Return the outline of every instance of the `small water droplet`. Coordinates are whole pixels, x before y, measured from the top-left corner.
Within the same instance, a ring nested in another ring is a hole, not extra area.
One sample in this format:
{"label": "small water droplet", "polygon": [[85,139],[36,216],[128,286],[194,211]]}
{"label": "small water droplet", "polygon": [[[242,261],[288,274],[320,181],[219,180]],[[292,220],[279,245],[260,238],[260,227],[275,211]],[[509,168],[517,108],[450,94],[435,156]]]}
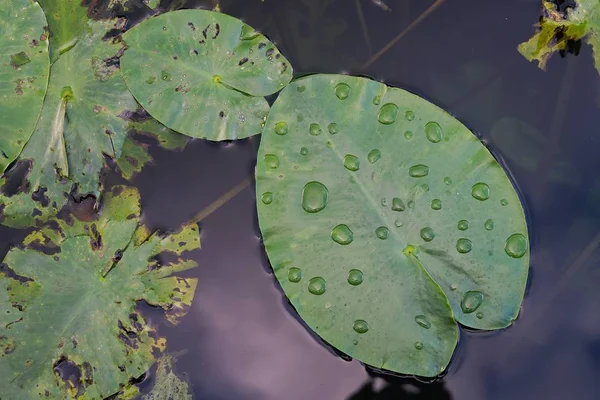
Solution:
{"label": "small water droplet", "polygon": [[486,230],[490,231],[494,229],[494,221],[491,219],[489,219],[485,221],[484,226]]}
{"label": "small water droplet", "polygon": [[313,123],[311,123],[309,129],[309,133],[314,136],[318,136],[322,133],[322,129],[321,129],[319,124]]}
{"label": "small water droplet", "polygon": [[302,272],[299,268],[293,267],[289,269],[288,274],[288,280],[293,283],[297,283],[301,281],[302,276]]}
{"label": "small water droplet", "polygon": [[375,105],[379,105],[381,101],[381,95],[378,95],[374,96],[373,100],[373,104]]}
{"label": "small water droplet", "polygon": [[413,136],[413,132],[411,131],[406,131],[405,133],[404,131],[404,136],[406,140],[411,140]]}
{"label": "small water droplet", "polygon": [[261,197],[262,202],[266,205],[268,205],[272,203],[273,199],[273,194],[270,192],[265,192]]}
{"label": "small water droplet", "polygon": [[409,175],[412,177],[418,178],[427,176],[429,172],[429,167],[425,165],[421,164],[419,164],[413,166],[409,168]]}
{"label": "small water droplet", "polygon": [[412,209],[413,207],[414,209],[415,204],[416,203],[412,200],[410,200],[407,204],[408,208]]}
{"label": "small water droplet", "polygon": [[484,316],[485,315],[481,312],[477,312],[476,315],[476,316],[478,319],[482,319]]}
{"label": "small water droplet", "polygon": [[353,325],[353,330],[360,334],[366,333],[369,329],[368,323],[366,321],[362,320],[356,320]]}
{"label": "small water droplet", "polygon": [[392,201],[392,210],[400,212],[405,210],[405,205],[403,201],[399,198],[395,197]]}
{"label": "small water droplet", "polygon": [[458,239],[456,244],[456,248],[459,253],[464,254],[469,253],[472,249],[472,243],[469,239],[463,238],[459,238],[461,239]]}
{"label": "small water droplet", "polygon": [[431,328],[431,324],[426,315],[418,315],[415,317],[415,322],[416,320],[417,324],[426,329],[430,329]]}
{"label": "small water droplet", "polygon": [[353,344],[356,345],[358,345],[358,340],[353,340]]}
{"label": "small water droplet", "polygon": [[466,231],[469,227],[469,222],[466,220],[460,220],[459,222],[458,220],[457,228],[462,231]]}
{"label": "small water droplet", "polygon": [[328,126],[328,130],[330,134],[337,134],[339,131],[339,126],[335,123],[330,123]]}
{"label": "small water droplet", "polygon": [[484,201],[488,199],[490,195],[490,189],[489,187],[486,183],[480,182],[473,185],[472,190],[472,196],[476,199],[482,201]]}
{"label": "small water droplet", "polygon": [[413,121],[415,118],[415,113],[413,111],[409,110],[405,112],[405,119],[409,121]]}
{"label": "small water droplet", "polygon": [[272,169],[278,168],[279,164],[279,160],[277,156],[273,154],[266,154],[264,157],[264,161],[266,165],[270,168],[274,168]]}
{"label": "small water droplet", "polygon": [[387,239],[389,234],[389,230],[387,227],[381,226],[376,229],[376,235],[379,239],[383,240]]}
{"label": "small water droplet", "polygon": [[423,348],[423,346],[422,342],[415,342],[415,349],[420,350],[424,349]]}
{"label": "small water droplet", "polygon": [[360,167],[360,163],[359,159],[355,156],[350,154],[347,154],[344,158],[344,167],[349,170],[352,171],[358,171]]}
{"label": "small water droplet", "polygon": [[429,242],[433,240],[435,236],[435,234],[433,230],[429,227],[425,227],[420,230],[420,235],[423,240],[427,242]]}
{"label": "small water droplet", "polygon": [[505,199],[501,199],[500,203],[501,203],[502,206],[506,206],[508,205],[508,201]]}
{"label": "small water droplet", "polygon": [[447,186],[448,185],[452,184],[452,179],[450,177],[446,177],[444,178],[444,182]]}
{"label": "small water droplet", "polygon": [[464,296],[461,302],[461,308],[464,313],[471,313],[477,310],[483,301],[484,297],[482,293],[478,291],[468,291]]}
{"label": "small water droplet", "polygon": [[306,90],[305,86],[301,85],[299,86],[297,86],[297,91],[301,93],[305,91]]}
{"label": "small water droplet", "polygon": [[326,281],[321,277],[313,277],[308,283],[308,290],[311,294],[316,295],[321,295],[325,293],[326,291]]}
{"label": "small water droplet", "polygon": [[361,284],[363,281],[363,272],[357,269],[353,269],[349,271],[347,278],[348,283],[353,286],[357,286]]}
{"label": "small water droplet", "polygon": [[436,122],[433,121],[429,122],[425,125],[425,133],[428,140],[433,143],[438,143],[442,140],[443,134],[441,126]]}
{"label": "small water droplet", "polygon": [[378,161],[381,157],[381,152],[377,149],[372,149],[368,154],[368,161],[372,164],[373,164]]}
{"label": "small water droplet", "polygon": [[524,235],[519,233],[515,233],[509,237],[506,241],[505,246],[505,251],[510,257],[515,258],[521,258],[527,251],[527,241]]}
{"label": "small water droplet", "polygon": [[302,147],[300,150],[300,154],[304,156],[308,154],[308,149],[306,147]]}
{"label": "small water droplet", "polygon": [[452,284],[450,286],[450,290],[453,291],[455,291],[457,289],[456,285]]}
{"label": "small water droplet", "polygon": [[382,206],[387,207],[389,203],[388,202],[387,198],[382,198],[381,203]]}
{"label": "small water droplet", "polygon": [[336,85],[335,90],[335,95],[339,98],[337,99],[343,100],[347,98],[350,94],[351,90],[350,86],[344,83],[340,83]]}
{"label": "small water droplet", "polygon": [[286,135],[288,132],[288,126],[286,122],[282,121],[276,123],[274,129],[276,134],[281,135]]}
{"label": "small water droplet", "polygon": [[404,225],[402,221],[398,220],[395,221],[395,226],[399,228],[403,226]]}
{"label": "small water droplet", "polygon": [[440,210],[442,207],[442,201],[439,199],[433,199],[431,202],[431,208],[434,210]]}
{"label": "small water droplet", "polygon": [[399,110],[398,106],[392,103],[388,103],[383,105],[380,110],[378,116],[378,120],[381,124],[388,125],[394,123],[397,117]]}
{"label": "small water droplet", "polygon": [[327,187],[320,182],[315,181],[311,181],[304,186],[302,193],[302,198],[301,203],[304,210],[309,213],[316,213],[322,210],[327,206],[328,202],[328,191]]}
{"label": "small water droplet", "polygon": [[347,225],[343,224],[339,224],[332,230],[331,234],[331,238],[337,243],[341,245],[346,245],[350,244],[353,240],[353,233]]}

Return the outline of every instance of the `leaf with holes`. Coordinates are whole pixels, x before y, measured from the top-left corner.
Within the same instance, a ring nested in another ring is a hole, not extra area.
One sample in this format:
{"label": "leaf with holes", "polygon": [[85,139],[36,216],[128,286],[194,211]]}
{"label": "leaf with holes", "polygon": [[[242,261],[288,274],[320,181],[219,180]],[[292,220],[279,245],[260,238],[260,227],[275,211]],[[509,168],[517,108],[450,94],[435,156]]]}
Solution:
{"label": "leaf with holes", "polygon": [[41,110],[47,87],[50,63],[48,51],[48,33],[46,29],[47,24],[45,16],[38,3],[27,0],[6,0],[0,8],[0,25],[3,29],[0,33],[0,46],[3,54],[0,63],[0,113],[2,117],[0,123],[0,174],[4,171],[18,156],[34,129]]}
{"label": "leaf with holes", "polygon": [[526,285],[529,262],[528,233],[522,205],[506,173],[480,141],[454,117],[414,94],[367,79],[342,75],[313,75],[293,81],[278,97],[268,117],[261,142],[256,173],[259,221],[268,258],[284,291],[304,321],[326,341],[347,354],[373,366],[400,373],[431,377],[440,374],[448,365],[458,340],[457,322],[473,329],[491,330],[508,326],[517,318]]}
{"label": "leaf with holes", "polygon": [[574,0],[574,6],[570,6],[568,1],[558,6],[556,1],[542,0],[544,13],[539,23],[539,31],[530,39],[518,46],[518,50],[529,61],[537,61],[540,68],[544,69],[549,58],[556,52],[563,54],[568,51],[578,52],[579,41],[584,39],[592,46],[594,53],[594,61],[596,69],[600,72],[600,3],[596,0]]}
{"label": "leaf with holes", "polygon": [[[51,67],[51,77],[40,117],[33,133],[21,153],[15,166],[0,178],[0,218],[5,225],[20,227],[43,221],[58,212],[66,202],[69,192],[78,195],[100,195],[102,181],[101,176],[106,162],[105,157],[119,159],[127,133],[127,122],[123,116],[130,110],[135,110],[137,105],[118,72],[118,58],[123,49],[122,45],[109,40],[103,40],[106,33],[115,26],[115,21],[88,21],[85,7],[73,4],[69,0],[55,1],[46,0],[42,2],[45,12],[54,16],[49,21],[50,32],[60,40],[61,46],[54,48],[56,60]],[[70,20],[80,21],[73,24],[75,30],[66,32]],[[86,21],[84,30],[79,26],[82,19]]]}
{"label": "leaf with holes", "polygon": [[289,63],[269,40],[238,19],[220,13],[203,10],[184,10],[167,13],[150,19],[133,28],[124,35],[128,49],[121,59],[121,71],[129,88],[140,104],[155,118],[169,128],[189,136],[219,141],[244,138],[260,133],[269,108],[264,96],[275,93],[288,84],[292,76],[292,69]]}
{"label": "leaf with holes", "polygon": [[[156,355],[165,347],[166,342],[136,310],[137,302],[142,301],[165,310],[168,320],[174,324],[186,312],[193,298],[196,280],[172,275],[196,266],[195,262],[182,257],[182,253],[200,248],[197,225],[184,226],[178,233],[166,235],[150,234],[140,222],[139,195],[134,188],[116,187],[106,195],[102,213],[82,222],[71,215],[33,233],[25,239],[23,246],[8,251],[0,270],[0,383],[3,398],[14,400],[41,398],[72,398],[103,399],[117,392],[121,386],[142,375],[154,363]],[[169,261],[160,264],[163,253]]]}

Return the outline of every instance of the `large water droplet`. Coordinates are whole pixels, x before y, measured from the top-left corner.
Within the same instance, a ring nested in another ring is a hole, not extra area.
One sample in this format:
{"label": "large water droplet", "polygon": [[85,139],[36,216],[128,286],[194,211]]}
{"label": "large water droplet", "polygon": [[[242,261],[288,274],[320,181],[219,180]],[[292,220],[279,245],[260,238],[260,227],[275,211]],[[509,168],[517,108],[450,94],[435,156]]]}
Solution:
{"label": "large water droplet", "polygon": [[442,201],[439,199],[433,199],[431,202],[431,208],[434,210],[440,210],[442,207]]}
{"label": "large water droplet", "polygon": [[308,154],[308,149],[306,147],[302,147],[300,151],[300,154],[304,156]]}
{"label": "large water droplet", "polygon": [[264,157],[265,164],[270,168],[274,168],[272,169],[278,168],[279,164],[279,160],[277,156],[273,154],[266,154]]}
{"label": "large water droplet", "polygon": [[431,324],[427,316],[423,315],[417,315],[415,318],[415,322],[416,320],[417,324],[426,329],[430,329],[431,328]]}
{"label": "large water droplet", "polygon": [[409,121],[413,121],[415,118],[415,113],[413,111],[409,110],[405,112],[405,119]]}
{"label": "large water droplet", "polygon": [[286,135],[288,132],[288,126],[286,122],[282,121],[275,123],[275,127],[274,129],[277,135]]}
{"label": "large water droplet", "polygon": [[351,90],[350,86],[344,83],[340,83],[336,85],[335,89],[335,93],[338,98],[338,99],[343,100],[347,98],[350,94]]}
{"label": "large water droplet", "polygon": [[262,202],[266,205],[268,205],[272,203],[273,199],[273,194],[270,192],[265,192],[261,197]]}
{"label": "large water droplet", "polygon": [[369,329],[368,323],[366,321],[362,320],[356,320],[353,325],[353,330],[360,334],[366,333]]}
{"label": "large water droplet", "polygon": [[479,308],[483,301],[484,297],[482,293],[478,291],[468,291],[464,296],[461,302],[461,308],[464,313],[471,313],[475,311]]}
{"label": "large water droplet", "polygon": [[429,167],[425,165],[421,164],[419,164],[413,166],[409,168],[409,175],[416,178],[423,177],[427,176],[429,172]]}
{"label": "large water droplet", "polygon": [[424,349],[423,348],[423,343],[418,341],[414,344],[415,349],[420,350]]}
{"label": "large water droplet", "polygon": [[347,280],[350,285],[355,286],[360,285],[363,281],[363,272],[357,269],[353,269],[349,271],[348,275]]}
{"label": "large water droplet", "polygon": [[293,283],[297,283],[301,281],[302,276],[302,272],[299,268],[293,267],[289,269],[288,274],[288,280]]}
{"label": "large water droplet", "polygon": [[322,133],[322,129],[321,129],[319,124],[313,123],[311,123],[309,129],[309,133],[314,136],[317,136],[321,134]]}
{"label": "large water droplet", "polygon": [[429,227],[425,227],[420,230],[420,235],[423,240],[427,242],[429,242],[433,240],[435,236],[435,234],[433,230]]}
{"label": "large water droplet", "polygon": [[373,164],[378,161],[381,157],[381,152],[377,149],[372,149],[368,154],[368,161],[372,164]]}
{"label": "large water droplet", "polygon": [[353,233],[348,226],[344,224],[341,224],[334,227],[331,233],[331,238],[337,243],[341,245],[346,245],[350,244],[353,240]]}
{"label": "large water droplet", "polygon": [[381,124],[388,125],[394,123],[397,117],[399,110],[398,106],[392,103],[388,103],[383,105],[380,110],[378,116],[378,120]]}
{"label": "large water droplet", "polygon": [[359,159],[355,156],[350,154],[347,154],[344,158],[344,164],[345,168],[351,171],[358,171],[360,167],[360,163]]}
{"label": "large water droplet", "polygon": [[438,143],[442,140],[443,134],[441,126],[436,122],[433,121],[429,122],[425,125],[425,133],[428,140],[433,143]]}
{"label": "large water droplet", "polygon": [[308,291],[312,294],[317,295],[321,295],[325,293],[326,291],[326,281],[321,277],[315,277],[311,279],[310,280],[308,284]]}
{"label": "large water droplet", "polygon": [[490,189],[489,187],[486,183],[480,182],[473,185],[472,190],[472,196],[476,199],[482,201],[484,201],[488,199],[490,195]]}
{"label": "large water droplet", "polygon": [[510,236],[507,240],[505,244],[505,250],[508,255],[513,258],[521,258],[527,251],[527,241],[524,235],[520,234],[521,233],[517,233]]}
{"label": "large water droplet", "polygon": [[392,210],[400,212],[405,210],[405,205],[401,199],[396,197],[392,199]]}
{"label": "large water droplet", "polygon": [[336,134],[339,132],[339,128],[338,124],[334,123],[330,123],[328,126],[328,130],[330,134]]}
{"label": "large water droplet", "polygon": [[387,239],[389,234],[389,230],[387,227],[381,226],[376,229],[376,235],[379,239],[383,240]]}
{"label": "large water droplet", "polygon": [[322,210],[327,206],[328,200],[328,190],[326,186],[321,183],[316,181],[313,181],[306,184],[303,189],[302,194],[302,198],[301,202],[302,206],[305,211],[310,213],[314,213],[318,212]]}
{"label": "large water droplet", "polygon": [[457,228],[462,231],[466,231],[469,227],[469,222],[466,220],[460,220],[457,225]]}
{"label": "large water droplet", "polygon": [[494,229],[494,221],[491,219],[489,219],[485,221],[484,226],[486,230],[490,231]]}
{"label": "large water droplet", "polygon": [[469,253],[472,249],[472,243],[469,239],[463,238],[459,238],[461,239],[458,239],[456,244],[456,248],[459,253],[464,254]]}

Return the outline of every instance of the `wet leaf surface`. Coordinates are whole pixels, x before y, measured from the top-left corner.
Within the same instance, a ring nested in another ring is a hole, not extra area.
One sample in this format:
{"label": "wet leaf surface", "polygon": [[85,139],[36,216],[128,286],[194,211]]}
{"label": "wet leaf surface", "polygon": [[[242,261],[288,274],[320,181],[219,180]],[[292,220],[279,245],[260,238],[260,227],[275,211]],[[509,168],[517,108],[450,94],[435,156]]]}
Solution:
{"label": "wet leaf surface", "polygon": [[436,376],[446,368],[458,340],[457,322],[471,328],[490,330],[508,327],[517,317],[524,292],[529,264],[528,232],[520,200],[504,170],[474,135],[456,119],[430,103],[406,91],[363,78],[340,75],[315,75],[296,80],[281,93],[268,117],[259,152],[256,174],[259,221],[268,258],[284,291],[304,321],[327,342],[347,354],[373,366],[405,374]]}
{"label": "wet leaf surface", "polygon": [[239,20],[224,14],[203,10],[180,10],[146,20],[123,35],[128,47],[121,60],[122,74],[129,88],[140,104],[156,119],[171,129],[189,136],[217,140],[241,139],[260,133],[269,108],[264,96],[280,91],[292,78],[292,67],[272,43],[261,34]]}
{"label": "wet leaf surface", "polygon": [[91,214],[84,222],[72,214],[28,235],[21,246],[11,249],[1,264],[0,277],[0,384],[3,398],[11,399],[56,398],[75,398],[102,399],[120,390],[122,386],[146,372],[167,343],[136,309],[136,303],[142,301],[165,310],[168,321],[175,324],[187,312],[194,295],[197,279],[176,277],[172,275],[195,267],[195,262],[182,257],[182,253],[200,248],[199,230],[195,224],[185,226],[176,233],[164,235],[149,232],[140,222],[139,195],[135,189],[118,186],[107,193],[100,215]]}
{"label": "wet leaf surface", "polygon": [[0,173],[4,172],[11,162],[15,160],[29,138],[34,129],[41,110],[48,83],[49,67],[47,22],[43,12],[38,3],[27,0],[6,0],[0,9],[0,23],[2,27],[0,34],[0,48],[2,52],[0,63],[0,123]]}

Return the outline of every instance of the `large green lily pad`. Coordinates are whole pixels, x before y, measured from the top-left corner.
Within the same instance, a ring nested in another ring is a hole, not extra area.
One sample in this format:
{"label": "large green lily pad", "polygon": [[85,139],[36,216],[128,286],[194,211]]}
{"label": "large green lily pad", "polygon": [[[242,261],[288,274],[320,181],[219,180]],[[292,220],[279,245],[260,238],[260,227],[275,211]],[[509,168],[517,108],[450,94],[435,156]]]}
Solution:
{"label": "large green lily pad", "polygon": [[468,129],[449,114],[412,93],[363,78],[340,75],[314,75],[293,81],[279,96],[268,117],[259,152],[256,173],[259,221],[268,258],[284,291],[304,321],[326,341],[347,354],[373,366],[400,373],[431,377],[439,374],[447,367],[458,339],[458,323],[474,329],[491,330],[509,326],[518,315],[525,288],[529,264],[528,233],[521,202],[505,172],[490,153]]}
{"label": "large green lily pad", "polygon": [[[66,0],[56,2],[44,1],[45,11],[54,17],[49,19],[54,61],[51,67],[51,77],[40,117],[33,133],[22,151],[14,168],[0,178],[0,218],[5,225],[20,227],[43,221],[61,209],[67,200],[69,194],[99,196],[102,182],[101,177],[107,158],[119,159],[127,133],[127,112],[138,107],[118,71],[118,57],[123,50],[122,44],[103,39],[107,31],[115,27],[115,21],[95,21],[87,19],[86,8]],[[60,41],[60,46],[54,48],[54,34]],[[71,33],[63,31],[71,27],[75,30]],[[85,21],[85,29],[81,28],[81,20]]]}
{"label": "large green lily pad", "polygon": [[580,40],[584,39],[592,46],[594,53],[594,61],[596,68],[600,73],[600,3],[596,0],[575,0],[574,8],[568,7],[564,11],[559,9],[556,1],[542,0],[544,13],[539,23],[539,30],[531,39],[519,45],[518,49],[521,54],[530,61],[537,61],[540,68],[544,69],[549,58],[555,53],[569,51],[569,46]]}
{"label": "large green lily pad", "polygon": [[[151,234],[139,221],[140,208],[138,192],[130,188],[117,187],[107,193],[101,214],[81,221],[71,215],[33,233],[25,239],[23,246],[9,251],[0,270],[0,383],[3,399],[26,400],[41,398],[62,399],[66,398],[103,399],[119,391],[121,387],[148,370],[167,343],[136,309],[136,303],[142,301],[164,309],[169,321],[175,323],[188,309],[194,294],[196,280],[172,275],[196,266],[193,261],[181,257],[183,252],[199,248],[199,233],[196,225],[185,226],[177,233],[167,235]],[[167,263],[162,264],[157,257],[164,253],[170,254]]]}
{"label": "large green lily pad", "polygon": [[289,63],[269,40],[241,21],[225,14],[203,10],[182,10],[168,13],[146,20],[123,35],[128,48],[121,60],[121,72],[129,88],[140,104],[155,118],[169,128],[189,136],[214,140],[227,140],[244,138],[260,133],[269,108],[264,96],[272,94],[282,89],[292,78],[292,69]]}
{"label": "large green lily pad", "polygon": [[5,0],[0,8],[0,47],[1,51],[0,76],[0,132],[0,173],[4,172],[10,163],[16,159],[33,131],[40,113],[47,87],[50,63],[48,52],[48,33],[46,29],[47,23],[43,12],[38,3],[27,0]]}

